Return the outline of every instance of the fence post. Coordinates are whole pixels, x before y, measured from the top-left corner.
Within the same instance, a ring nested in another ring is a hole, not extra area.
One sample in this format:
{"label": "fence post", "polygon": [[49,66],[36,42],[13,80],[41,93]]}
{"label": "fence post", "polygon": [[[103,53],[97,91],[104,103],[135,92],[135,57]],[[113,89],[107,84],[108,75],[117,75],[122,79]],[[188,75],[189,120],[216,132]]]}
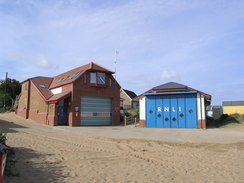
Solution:
{"label": "fence post", "polygon": [[135,126],[136,128],[136,123],[137,121],[135,116],[135,118]]}
{"label": "fence post", "polygon": [[126,126],[126,114],[124,117],[124,126]]}

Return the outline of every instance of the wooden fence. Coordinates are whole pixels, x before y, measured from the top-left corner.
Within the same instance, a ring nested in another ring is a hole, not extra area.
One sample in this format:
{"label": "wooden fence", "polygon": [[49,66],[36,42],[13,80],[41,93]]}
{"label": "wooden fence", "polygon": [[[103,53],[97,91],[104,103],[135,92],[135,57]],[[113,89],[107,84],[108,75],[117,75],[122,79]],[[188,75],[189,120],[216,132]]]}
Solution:
{"label": "wooden fence", "polygon": [[134,124],[136,127],[137,121],[138,123],[138,118],[135,117],[135,116],[129,115],[131,116],[124,116],[124,125],[126,126],[132,124]]}

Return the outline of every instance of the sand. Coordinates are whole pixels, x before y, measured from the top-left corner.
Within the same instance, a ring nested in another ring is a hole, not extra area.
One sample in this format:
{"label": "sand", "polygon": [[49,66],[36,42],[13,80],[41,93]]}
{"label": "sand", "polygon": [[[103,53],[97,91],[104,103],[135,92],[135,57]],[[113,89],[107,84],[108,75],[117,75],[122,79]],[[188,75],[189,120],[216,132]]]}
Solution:
{"label": "sand", "polygon": [[[0,130],[7,132],[7,144],[15,149],[15,170],[20,175],[16,176],[5,177],[5,183],[45,183],[49,182],[64,183],[85,183],[90,182],[107,183],[122,183],[174,182],[224,182],[229,183],[233,182],[238,183],[244,182],[244,142],[222,143],[220,138],[220,143],[216,142],[212,143],[198,142],[177,142],[157,140],[139,139],[123,139],[100,136],[94,136],[75,133],[71,131],[60,130],[47,126],[39,124],[31,120],[27,120],[11,113],[9,114],[0,114]],[[233,128],[243,132],[243,126]],[[225,128],[219,130],[229,131]]]}

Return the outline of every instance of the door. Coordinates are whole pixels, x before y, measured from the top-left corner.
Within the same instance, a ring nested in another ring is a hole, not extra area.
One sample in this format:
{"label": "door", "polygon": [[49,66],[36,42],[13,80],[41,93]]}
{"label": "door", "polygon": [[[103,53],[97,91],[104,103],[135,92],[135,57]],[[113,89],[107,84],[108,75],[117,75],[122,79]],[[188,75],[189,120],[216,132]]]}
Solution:
{"label": "door", "polygon": [[68,123],[68,103],[69,99],[66,99],[59,101],[58,106],[58,125],[67,125]]}
{"label": "door", "polygon": [[147,96],[146,99],[146,127],[151,128],[155,128],[156,126],[156,119],[155,104],[155,96]]}
{"label": "door", "polygon": [[171,95],[170,100],[171,98],[171,108],[170,106],[171,112],[171,128],[178,128],[178,108],[177,99],[177,95]]}
{"label": "door", "polygon": [[185,95],[178,95],[178,120],[179,128],[186,128],[186,122],[185,107]]}
{"label": "door", "polygon": [[186,112],[186,128],[195,128],[199,127],[197,125],[197,105],[196,94],[187,94],[186,96],[185,94],[186,109],[185,114]]}
{"label": "door", "polygon": [[163,126],[166,128],[171,128],[171,121],[170,106],[170,97],[167,95],[163,95],[162,100],[163,98]]}
{"label": "door", "polygon": [[82,96],[81,99],[81,121],[80,125],[85,126],[87,126],[112,125],[112,98],[98,97]]}
{"label": "door", "polygon": [[158,128],[162,128],[163,126],[163,108],[162,110],[163,106],[163,103],[162,96],[156,96],[156,127]]}

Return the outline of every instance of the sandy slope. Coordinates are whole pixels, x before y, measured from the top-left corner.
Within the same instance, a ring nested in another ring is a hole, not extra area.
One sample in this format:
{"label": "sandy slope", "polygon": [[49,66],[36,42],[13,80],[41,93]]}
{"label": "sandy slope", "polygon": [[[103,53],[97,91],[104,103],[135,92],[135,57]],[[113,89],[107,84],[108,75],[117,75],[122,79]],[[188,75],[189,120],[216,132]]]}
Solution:
{"label": "sandy slope", "polygon": [[8,145],[15,148],[16,152],[16,169],[20,175],[16,177],[6,177],[5,183],[32,183],[55,182],[60,183],[65,182],[69,183],[104,182],[109,182],[113,183],[120,182],[136,182],[140,183],[147,182],[224,182],[228,183],[233,182],[244,182],[244,142],[228,144],[218,143],[187,143],[171,142],[147,140],[123,139],[89,136],[56,129],[35,123],[30,120],[26,120],[12,114],[0,114],[0,129],[8,133]]}

